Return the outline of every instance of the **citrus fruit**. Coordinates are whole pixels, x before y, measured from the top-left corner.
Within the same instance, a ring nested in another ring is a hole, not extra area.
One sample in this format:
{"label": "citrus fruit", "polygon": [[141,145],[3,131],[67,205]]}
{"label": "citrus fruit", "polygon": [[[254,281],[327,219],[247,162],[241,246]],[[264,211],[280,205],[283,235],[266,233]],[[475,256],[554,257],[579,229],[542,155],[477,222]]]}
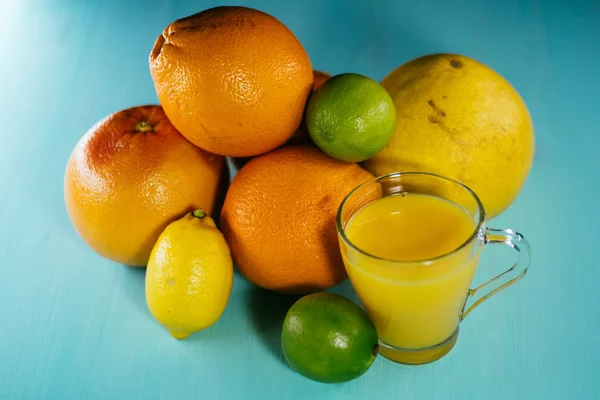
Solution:
{"label": "citrus fruit", "polygon": [[212,219],[201,210],[195,210],[168,225],[159,237],[152,251],[147,268],[145,286],[147,304],[154,318],[169,331],[175,339],[184,339],[193,333],[211,326],[220,318],[226,307],[233,283],[233,266],[228,245]]}
{"label": "citrus fruit", "polygon": [[[305,118],[303,118],[301,124],[293,135],[284,145],[314,145],[311,139],[306,126]],[[321,71],[315,70],[313,72],[314,79],[313,84],[313,91],[317,89],[323,82],[330,78],[330,75]],[[240,170],[252,157],[244,157],[242,158],[233,158],[232,160],[235,166]]]}
{"label": "citrus fruit", "polygon": [[243,275],[254,284],[265,289],[279,292],[303,294],[329,288],[344,280],[347,276],[342,261],[337,239],[335,220],[337,208],[348,191],[374,177],[356,164],[343,162],[330,158],[315,147],[307,146],[286,146],[254,158],[245,165],[233,179],[226,196],[221,215],[220,226],[230,246],[235,263]]}
{"label": "citrus fruit", "polygon": [[349,162],[359,162],[368,159],[386,146],[394,132],[396,113],[394,102],[385,89],[377,82],[367,77],[358,74],[344,73],[330,78],[317,89],[310,97],[306,112],[306,121],[309,133],[314,143],[323,151],[332,157]]}
{"label": "citrus fruit", "polygon": [[301,298],[289,309],[284,321],[281,338],[282,348],[286,361],[295,371],[312,380],[329,383],[341,383],[357,378],[365,373],[373,363],[378,353],[378,338],[375,326],[364,310],[348,299],[332,293],[322,292],[308,295]]}
{"label": "citrus fruit", "polygon": [[398,171],[420,171],[440,174],[460,181],[475,191],[482,201],[488,217],[492,218],[500,214],[513,203],[525,182],[532,165],[534,153],[534,132],[531,117],[523,100],[507,80],[489,67],[473,59],[458,54],[435,54],[418,58],[398,67],[383,79],[382,84],[390,93],[396,105],[397,117],[395,133],[387,147],[363,164],[366,168],[377,175]]}
{"label": "citrus fruit", "polygon": [[133,266],[145,266],[155,241],[167,224],[189,211],[200,207],[211,213],[216,202],[220,180],[225,165],[223,157],[212,154],[198,148],[185,139],[171,124],[160,107],[151,105],[130,108],[113,113],[95,124],[79,141],[73,150],[67,163],[64,180],[64,194],[67,212],[76,230],[86,243],[99,254],[111,260]]}
{"label": "citrus fruit", "polygon": [[[306,120],[304,116],[300,125],[294,134],[286,143],[287,144],[297,145],[304,144],[309,145],[313,145],[313,142],[309,134],[308,129],[306,125]],[[319,70],[313,70],[313,86],[312,91],[313,93],[319,87],[327,80],[332,76]]]}
{"label": "citrus fruit", "polygon": [[223,6],[205,10],[199,13],[172,22],[157,39],[149,57],[150,70],[158,97],[167,115],[177,129],[194,144],[213,153],[235,157],[251,156],[269,151],[285,143],[298,128],[313,84],[313,74],[310,60],[304,49],[293,33],[276,18],[255,9],[235,6]]}
{"label": "citrus fruit", "polygon": [[331,75],[325,72],[318,70],[313,70],[313,91],[315,90],[319,87],[327,80],[331,77]]}

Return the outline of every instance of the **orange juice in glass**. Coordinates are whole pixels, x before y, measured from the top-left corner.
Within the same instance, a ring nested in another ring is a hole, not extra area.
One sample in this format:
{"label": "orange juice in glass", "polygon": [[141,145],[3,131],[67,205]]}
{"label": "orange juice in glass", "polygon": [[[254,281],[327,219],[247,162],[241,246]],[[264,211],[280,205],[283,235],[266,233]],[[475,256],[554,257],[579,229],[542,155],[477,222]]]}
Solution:
{"label": "orange juice in glass", "polygon": [[[496,230],[485,227],[485,214],[480,201],[470,189],[457,181],[433,174],[411,172],[390,174],[376,178],[357,187],[341,203],[337,217],[337,226],[341,252],[350,280],[362,303],[377,328],[380,342],[380,353],[391,360],[408,364],[420,364],[436,360],[448,353],[456,343],[459,323],[471,310],[487,298],[520,279],[526,272],[529,262],[529,247],[523,236],[510,230]],[[519,261],[508,270],[477,288],[469,289],[476,270],[481,250],[485,244],[504,244],[520,252]]]}

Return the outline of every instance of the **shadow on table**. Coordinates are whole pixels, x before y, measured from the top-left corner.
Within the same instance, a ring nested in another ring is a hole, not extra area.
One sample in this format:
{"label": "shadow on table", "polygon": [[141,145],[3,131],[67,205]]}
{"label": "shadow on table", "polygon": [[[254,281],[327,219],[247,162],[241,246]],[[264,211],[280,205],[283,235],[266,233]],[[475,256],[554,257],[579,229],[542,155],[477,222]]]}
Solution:
{"label": "shadow on table", "polygon": [[281,349],[281,331],[284,319],[288,310],[301,296],[284,295],[264,290],[257,287],[252,287],[248,292],[248,311],[253,325],[262,343],[272,355],[286,365],[287,365]]}
{"label": "shadow on table", "polygon": [[139,310],[150,318],[153,318],[146,304],[145,291],[145,278],[146,268],[134,267],[123,265],[123,276],[121,284],[119,285],[122,289],[126,298]]}

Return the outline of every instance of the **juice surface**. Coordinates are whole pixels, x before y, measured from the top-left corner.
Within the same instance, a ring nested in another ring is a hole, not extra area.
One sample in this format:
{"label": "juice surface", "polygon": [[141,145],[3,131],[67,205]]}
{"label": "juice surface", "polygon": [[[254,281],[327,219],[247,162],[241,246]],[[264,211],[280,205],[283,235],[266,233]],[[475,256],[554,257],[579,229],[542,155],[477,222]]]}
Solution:
{"label": "juice surface", "polygon": [[360,249],[378,257],[394,260],[407,261],[425,260],[449,253],[456,249],[466,241],[476,228],[472,219],[466,211],[455,204],[441,198],[428,195],[412,194],[385,197],[377,200],[364,207],[352,217],[346,228],[346,233],[349,239]]}
{"label": "juice surface", "polygon": [[[357,293],[376,326],[380,339],[392,346],[407,349],[419,349],[439,344],[451,336],[458,326],[462,309],[478,258],[478,248],[476,240],[456,251],[466,242],[476,229],[476,224],[471,215],[454,203],[438,197],[418,194],[407,194],[380,198],[368,204],[354,214],[347,223],[345,231],[348,238],[356,247],[384,261],[350,249],[342,251],[348,274]],[[433,261],[421,262],[443,256]]]}

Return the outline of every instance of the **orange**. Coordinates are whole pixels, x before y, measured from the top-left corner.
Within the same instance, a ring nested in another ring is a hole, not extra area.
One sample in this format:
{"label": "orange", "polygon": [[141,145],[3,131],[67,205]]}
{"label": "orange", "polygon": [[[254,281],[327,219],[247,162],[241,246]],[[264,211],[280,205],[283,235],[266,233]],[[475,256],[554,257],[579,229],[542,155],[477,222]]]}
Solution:
{"label": "orange", "polygon": [[294,133],[300,124],[305,106],[313,84],[312,65],[304,49],[293,33],[273,16],[250,8],[233,6],[223,6],[206,10],[171,23],[157,39],[150,55],[150,69],[157,95],[167,115],[177,129],[194,144],[213,153],[235,157],[253,156],[269,151],[285,143]]}
{"label": "orange", "polygon": [[89,246],[99,254],[111,260],[133,266],[145,266],[153,246],[163,229],[172,221],[193,209],[202,208],[208,213],[212,212],[217,197],[220,178],[225,165],[223,157],[212,154],[198,148],[185,139],[170,123],[161,107],[150,105],[121,110],[96,123],[77,143],[68,161],[64,179],[64,193],[67,212],[78,233]]}
{"label": "orange", "polygon": [[331,77],[331,75],[327,73],[317,70],[313,70],[313,79],[314,79],[312,91],[316,90],[321,84]]}
{"label": "orange", "polygon": [[[314,145],[308,131],[306,124],[305,118],[303,117],[301,124],[293,135],[284,145]],[[324,82],[332,76],[322,71],[314,70],[313,75],[314,79],[312,91],[313,92]],[[232,160],[235,166],[240,170],[252,157],[245,157],[243,158],[233,158]]]}
{"label": "orange", "polygon": [[[308,131],[306,124],[305,116],[304,116],[300,125],[292,137],[288,140],[287,144],[303,144],[312,145],[313,143]],[[327,80],[332,76],[328,74],[314,69],[313,74],[314,83],[313,81],[312,93]]]}
{"label": "orange", "polygon": [[347,277],[339,251],[335,222],[335,217],[339,205],[348,192],[374,176],[356,164],[338,161],[327,156],[314,146],[284,146],[274,151],[254,158],[245,165],[234,178],[227,193],[221,215],[221,228],[230,246],[234,260],[243,276],[256,285],[265,289],[285,293],[303,294],[327,289],[341,282]]}
{"label": "orange", "polygon": [[314,70],[313,73],[314,82],[313,85],[313,91],[317,89],[321,84],[331,77],[331,75],[327,73],[318,70]]}

